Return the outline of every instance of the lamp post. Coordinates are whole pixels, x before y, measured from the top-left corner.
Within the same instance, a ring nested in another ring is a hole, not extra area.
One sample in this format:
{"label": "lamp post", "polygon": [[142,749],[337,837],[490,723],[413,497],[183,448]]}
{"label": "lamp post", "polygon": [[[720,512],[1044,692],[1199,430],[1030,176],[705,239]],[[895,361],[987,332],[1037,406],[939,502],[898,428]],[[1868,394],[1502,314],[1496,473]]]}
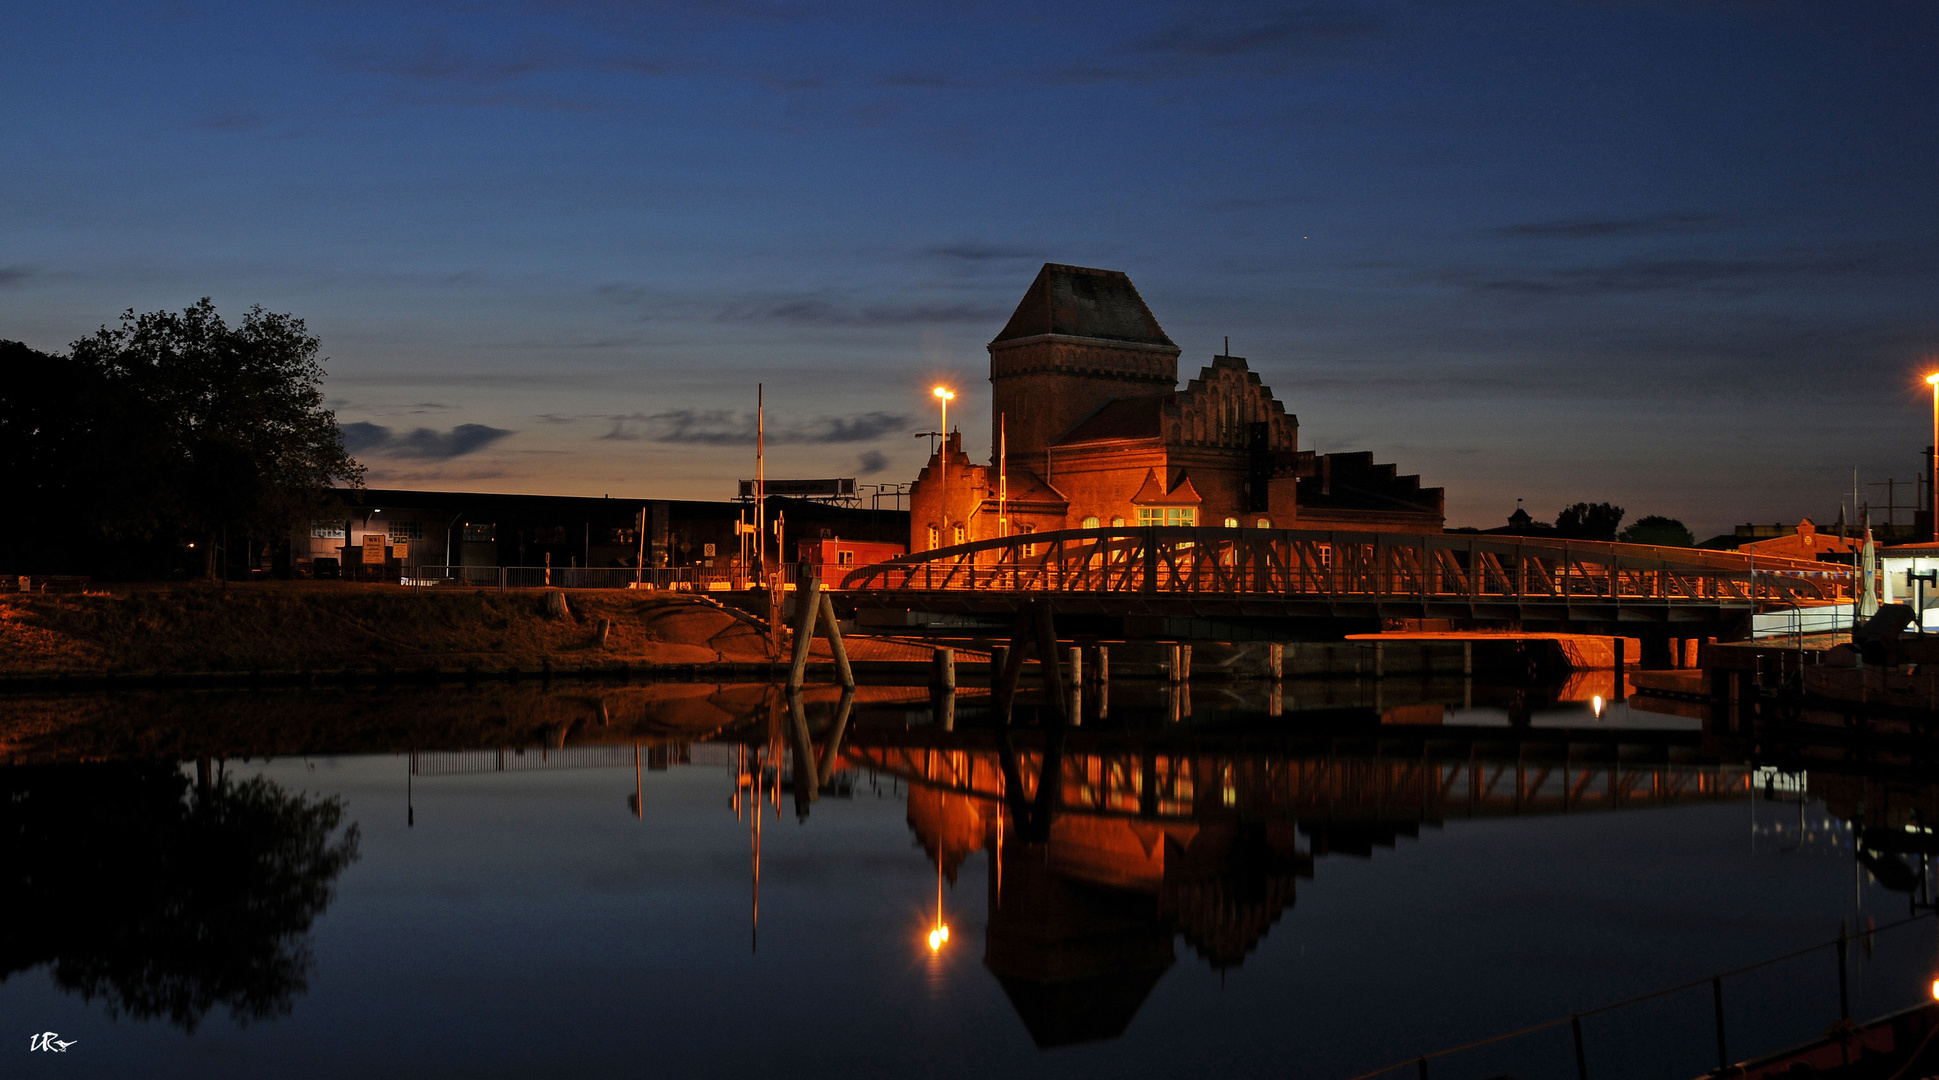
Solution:
{"label": "lamp post", "polygon": [[[1939,484],[1939,373],[1934,373],[1927,376],[1925,381],[1933,387],[1934,398],[1933,415],[1933,449],[1930,455],[1932,474],[1930,478],[1935,484]],[[1939,487],[1928,487],[1928,509],[1933,541],[1939,541]]]}
{"label": "lamp post", "polygon": [[[939,546],[948,546],[947,495],[947,462],[948,440],[947,410],[949,401],[955,396],[953,392],[942,386],[936,386],[931,393],[941,402],[941,427],[942,435],[940,449],[941,526],[939,532]],[[1939,387],[1935,387],[1935,408],[1939,410]],[[1939,430],[1939,412],[1935,413],[1936,430]]]}

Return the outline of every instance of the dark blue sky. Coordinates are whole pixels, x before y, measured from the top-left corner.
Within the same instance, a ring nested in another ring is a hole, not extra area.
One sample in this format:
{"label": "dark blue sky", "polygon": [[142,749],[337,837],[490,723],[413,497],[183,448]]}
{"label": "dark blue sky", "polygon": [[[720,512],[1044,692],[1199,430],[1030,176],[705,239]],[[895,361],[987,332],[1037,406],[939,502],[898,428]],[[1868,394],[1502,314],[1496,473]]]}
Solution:
{"label": "dark blue sky", "polygon": [[1498,524],[1521,495],[1539,517],[1581,498],[1683,517],[1702,535],[1740,521],[1832,514],[1852,480],[1911,479],[1930,431],[1924,371],[1939,360],[1939,12],[1928,3],[1384,2],[1320,6],[639,4],[62,5],[8,11],[0,94],[0,336],[57,349],[126,309],[179,308],[206,294],[233,317],[255,303],[305,316],[331,356],[329,392],[376,484],[725,498],[753,455],[741,439],[757,380],[767,383],[776,475],[869,474],[865,482],[911,479],[925,453],[931,380],[956,380],[972,453],[987,453],[987,343],[1044,260],[1127,270],[1196,373],[1227,335],[1300,420],[1304,447],[1367,450],[1448,489],[1449,524]]}

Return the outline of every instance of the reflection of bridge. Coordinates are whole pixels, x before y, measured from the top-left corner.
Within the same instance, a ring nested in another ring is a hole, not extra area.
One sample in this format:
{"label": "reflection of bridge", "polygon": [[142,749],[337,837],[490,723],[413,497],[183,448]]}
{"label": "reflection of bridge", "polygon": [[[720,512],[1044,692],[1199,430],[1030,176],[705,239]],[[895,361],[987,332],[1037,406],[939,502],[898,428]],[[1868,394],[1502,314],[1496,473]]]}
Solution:
{"label": "reflection of bridge", "polygon": [[843,752],[845,761],[907,782],[909,823],[942,872],[953,878],[972,851],[987,850],[990,899],[984,958],[1040,1047],[1117,1037],[1174,960],[1175,933],[1216,968],[1239,964],[1295,901],[1297,879],[1313,877],[1315,858],[1331,854],[1363,855],[1447,818],[1587,812],[1745,799],[1751,795],[1749,770],[1699,761],[1701,735],[1691,732],[1427,727],[1273,741],[1269,747],[1215,739],[1060,729],[950,732],[935,729],[862,729]]}
{"label": "reflection of bridge", "polygon": [[1026,597],[1051,599],[1059,613],[1190,615],[1202,617],[1454,618],[1565,624],[1725,622],[1761,608],[1832,602],[1850,596],[1850,569],[1803,561],[1640,545],[1450,534],[1425,535],[1225,528],[1138,527],[1073,530],[1020,535],[915,553],[851,572],[841,584],[851,602],[864,606],[892,604],[941,611],[1009,611]]}

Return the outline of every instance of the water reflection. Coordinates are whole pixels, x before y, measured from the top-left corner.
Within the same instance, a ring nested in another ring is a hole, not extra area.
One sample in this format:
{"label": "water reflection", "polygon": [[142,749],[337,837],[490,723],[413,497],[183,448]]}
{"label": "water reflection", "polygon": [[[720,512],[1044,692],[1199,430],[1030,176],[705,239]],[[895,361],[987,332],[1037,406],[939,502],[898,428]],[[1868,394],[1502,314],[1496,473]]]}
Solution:
{"label": "water reflection", "polygon": [[6,837],[6,875],[0,889],[8,915],[0,935],[0,980],[46,964],[56,985],[117,1014],[165,1020],[192,1032],[212,1010],[225,1009],[240,1024],[285,1015],[306,988],[312,961],[307,935],[314,920],[329,906],[335,880],[358,856],[359,828],[344,824],[341,800],[294,794],[263,778],[236,781],[205,760],[194,783],[175,764],[131,763],[0,768],[0,829]]}

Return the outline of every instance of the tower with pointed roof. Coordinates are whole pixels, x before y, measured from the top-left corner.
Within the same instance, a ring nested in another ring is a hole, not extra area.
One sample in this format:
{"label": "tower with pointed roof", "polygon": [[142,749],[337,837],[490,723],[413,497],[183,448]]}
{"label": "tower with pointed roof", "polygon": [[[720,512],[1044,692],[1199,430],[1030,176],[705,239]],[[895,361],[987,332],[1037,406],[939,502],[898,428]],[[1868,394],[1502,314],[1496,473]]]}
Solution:
{"label": "tower with pointed roof", "polygon": [[[1176,389],[1179,348],[1168,338],[1125,272],[1046,263],[1002,330],[990,344],[993,417],[1007,417],[1007,442],[1011,458],[1034,463],[1056,439],[1109,402],[1118,399],[1163,397]],[[998,443],[993,429],[992,448]]]}

